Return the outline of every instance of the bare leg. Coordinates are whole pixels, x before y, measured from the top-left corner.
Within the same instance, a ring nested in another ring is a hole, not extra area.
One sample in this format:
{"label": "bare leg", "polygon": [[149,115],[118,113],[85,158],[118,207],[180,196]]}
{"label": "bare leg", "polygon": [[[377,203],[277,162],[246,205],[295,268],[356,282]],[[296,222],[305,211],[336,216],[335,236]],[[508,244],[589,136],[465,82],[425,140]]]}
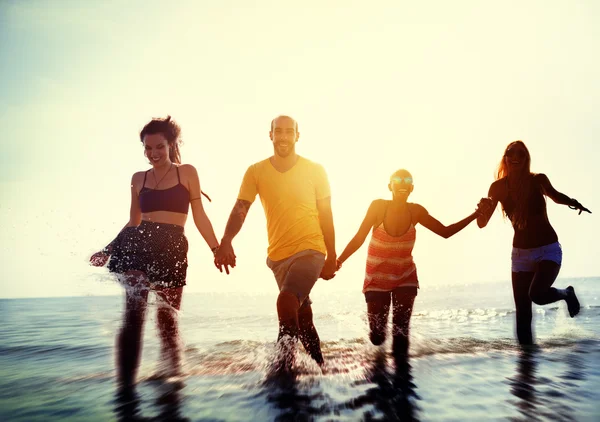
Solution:
{"label": "bare leg", "polygon": [[529,295],[530,288],[534,274],[533,272],[512,272],[512,280],[513,292],[516,309],[516,328],[518,340],[521,345],[529,345],[533,344],[532,324],[532,302]]}
{"label": "bare leg", "polygon": [[120,390],[129,390],[133,388],[139,364],[141,354],[143,327],[147,305],[148,290],[146,286],[146,279],[144,273],[137,271],[131,271],[126,274],[126,288],[125,307],[123,325],[116,339],[117,355],[116,353],[117,380]]}
{"label": "bare leg", "polygon": [[390,294],[385,295],[381,295],[381,299],[371,300],[367,303],[367,309],[370,332],[370,339],[372,343],[377,346],[381,345],[385,341],[388,316],[390,305]]}
{"label": "bare leg", "polygon": [[579,313],[580,306],[573,289],[570,285],[567,289],[558,289],[551,287],[555,281],[560,271],[560,265],[553,261],[545,260],[539,263],[529,291],[529,295],[532,301],[539,305],[543,305],[553,303],[562,300],[566,300],[571,318]]}
{"label": "bare leg", "polygon": [[181,303],[183,287],[178,288],[167,288],[159,290],[156,293],[161,300],[157,310],[157,325],[161,342],[163,354],[171,365],[171,373],[179,374],[181,362],[181,345],[178,327],[178,313]]}
{"label": "bare leg", "polygon": [[299,337],[306,351],[320,366],[324,364],[324,360],[321,349],[319,336],[313,322],[313,315],[311,305],[308,298],[299,309],[298,313],[299,331]]}
{"label": "bare leg", "polygon": [[297,337],[298,335],[299,324],[298,319],[298,312],[300,305],[297,297],[292,293],[283,291],[278,295],[277,304],[277,308],[279,324],[279,330],[278,341],[283,335],[288,335],[291,337]]}
{"label": "bare leg", "polygon": [[299,301],[295,294],[283,290],[279,295],[277,301],[277,307],[279,323],[278,345],[280,349],[280,354],[279,358],[282,368],[280,369],[289,370],[295,361],[295,346],[298,336],[299,329],[298,312],[300,305]]}
{"label": "bare leg", "polygon": [[560,300],[565,299],[566,295],[563,291],[551,287],[555,281],[560,270],[560,265],[552,261],[541,261],[538,266],[532,281],[529,292],[529,296],[534,303],[538,305],[544,305],[556,302]]}
{"label": "bare leg", "polygon": [[392,293],[393,309],[393,355],[396,360],[401,359],[405,360],[408,355],[409,345],[409,336],[410,322],[415,296],[414,292],[409,289],[398,289]]}

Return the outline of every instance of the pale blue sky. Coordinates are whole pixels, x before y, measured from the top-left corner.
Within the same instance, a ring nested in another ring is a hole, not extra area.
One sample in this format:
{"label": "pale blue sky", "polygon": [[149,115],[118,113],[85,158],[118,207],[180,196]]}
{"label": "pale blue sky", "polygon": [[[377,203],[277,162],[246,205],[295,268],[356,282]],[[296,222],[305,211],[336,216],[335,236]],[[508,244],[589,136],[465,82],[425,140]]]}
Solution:
{"label": "pale blue sky", "polygon": [[[179,2],[35,1],[4,1],[0,5],[0,123],[3,130],[0,160],[2,297],[44,296],[115,293],[119,291],[105,271],[87,267],[87,256],[111,240],[128,219],[130,174],[148,168],[137,134],[150,117],[170,114],[183,125],[183,161],[197,166],[203,188],[214,200],[205,206],[220,239],[246,166],[270,155],[269,122],[277,114],[291,114],[300,123],[299,153],[325,165],[332,186],[338,255],[356,231],[372,198],[389,197],[386,185],[390,173],[403,166],[413,173],[416,186],[411,199],[447,225],[468,215],[493,180],[493,172],[508,142],[521,138],[531,149],[533,171],[546,173],[556,188],[599,213],[597,149],[600,101],[600,3],[594,1],[458,2],[258,1]],[[422,287],[509,279],[512,229],[498,212],[483,232],[473,225],[446,241],[420,227],[414,252]],[[260,202],[256,202],[234,246],[240,262],[228,278],[213,268],[210,253],[190,220],[185,228],[190,241],[188,291],[273,291],[275,284],[266,265],[266,229]],[[596,214],[579,216],[573,211],[549,202],[549,214],[565,251],[562,277],[600,276],[596,247],[600,224]],[[366,250],[365,246],[350,259],[334,280],[318,282],[315,295],[362,287]]]}

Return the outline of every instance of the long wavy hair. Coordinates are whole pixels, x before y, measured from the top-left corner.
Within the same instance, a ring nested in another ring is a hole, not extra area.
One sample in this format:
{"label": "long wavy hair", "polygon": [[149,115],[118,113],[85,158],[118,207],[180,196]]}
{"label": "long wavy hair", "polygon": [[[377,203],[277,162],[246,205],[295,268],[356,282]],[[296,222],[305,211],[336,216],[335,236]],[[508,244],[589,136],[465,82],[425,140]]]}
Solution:
{"label": "long wavy hair", "polygon": [[176,164],[181,164],[181,156],[179,147],[182,145],[181,134],[181,128],[169,115],[165,118],[154,118],[144,126],[140,133],[140,141],[143,143],[145,135],[161,134],[165,137],[169,145],[169,157],[171,161]]}
{"label": "long wavy hair", "polygon": [[532,176],[535,174],[530,171],[531,157],[528,149],[521,139],[508,144],[505,150],[502,158],[497,168],[495,176],[496,180],[498,180],[509,176],[510,168],[506,163],[507,153],[511,148],[516,147],[525,151],[525,163],[517,176],[518,183],[515,189],[515,206],[511,216],[508,216],[502,204],[502,211],[504,216],[509,217],[514,227],[520,229],[526,228],[527,223],[527,219],[530,203],[529,199],[532,187]]}

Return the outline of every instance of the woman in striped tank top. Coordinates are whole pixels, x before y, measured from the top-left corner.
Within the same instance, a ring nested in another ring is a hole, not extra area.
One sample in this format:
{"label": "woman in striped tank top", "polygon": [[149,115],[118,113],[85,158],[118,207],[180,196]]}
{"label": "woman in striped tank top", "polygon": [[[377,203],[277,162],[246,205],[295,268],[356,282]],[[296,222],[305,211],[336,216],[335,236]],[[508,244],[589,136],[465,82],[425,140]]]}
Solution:
{"label": "woman in striped tank top", "polygon": [[372,229],[372,235],[369,245],[363,291],[366,300],[371,342],[375,345],[381,345],[385,340],[388,315],[391,301],[393,312],[393,356],[397,359],[406,359],[408,352],[409,325],[413,304],[419,288],[416,267],[411,253],[416,239],[416,225],[420,224],[435,233],[445,238],[451,237],[477,218],[479,209],[460,221],[449,226],[445,226],[436,219],[420,204],[406,202],[414,187],[412,175],[406,170],[402,169],[392,174],[388,187],[392,194],[392,200],[377,199],[372,202],[358,231],[338,259],[338,271],[342,265],[364,242],[368,234]]}

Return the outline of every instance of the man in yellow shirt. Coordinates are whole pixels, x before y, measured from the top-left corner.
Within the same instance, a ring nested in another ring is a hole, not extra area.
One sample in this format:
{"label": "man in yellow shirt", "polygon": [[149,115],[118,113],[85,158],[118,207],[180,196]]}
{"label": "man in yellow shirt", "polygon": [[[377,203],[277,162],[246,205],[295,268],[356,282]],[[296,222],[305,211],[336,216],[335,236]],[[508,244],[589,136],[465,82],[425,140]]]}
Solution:
{"label": "man in yellow shirt", "polygon": [[296,154],[295,147],[299,137],[297,121],[288,116],[279,116],[272,121],[269,135],[274,147],[273,156],[251,165],[245,173],[236,203],[231,213],[219,248],[215,255],[215,264],[222,272],[223,266],[228,274],[230,267],[235,267],[235,256],[231,242],[241,228],[251,205],[258,193],[266,216],[269,246],[267,264],[273,271],[280,291],[277,301],[279,324],[278,340],[282,349],[284,369],[288,369],[294,362],[293,345],[295,341],[289,342],[284,337],[299,338],[310,356],[321,366],[324,362],[320,346],[320,340],[314,325],[309,293],[319,277],[326,279],[332,278],[336,270],[335,236],[331,206],[331,196],[327,176],[322,166]]}

